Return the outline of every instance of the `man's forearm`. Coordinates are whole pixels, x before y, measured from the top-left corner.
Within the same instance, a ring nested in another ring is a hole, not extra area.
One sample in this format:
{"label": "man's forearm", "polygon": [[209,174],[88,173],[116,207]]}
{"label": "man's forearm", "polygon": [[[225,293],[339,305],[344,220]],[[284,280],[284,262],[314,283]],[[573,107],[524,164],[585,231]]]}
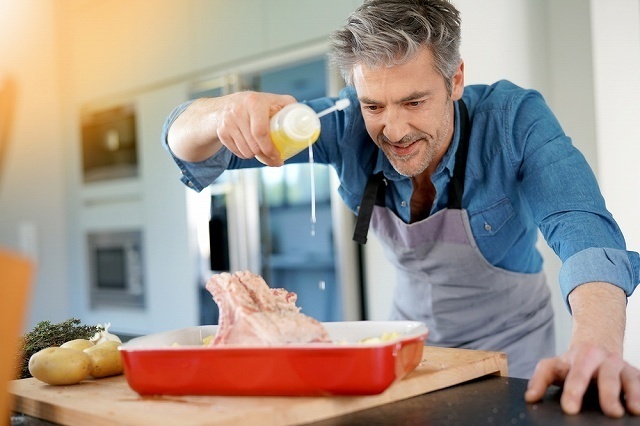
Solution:
{"label": "man's forearm", "polygon": [[184,111],[180,114],[172,124],[168,132],[167,141],[172,152],[178,157],[183,160],[193,162],[203,161],[215,154],[222,146],[216,135],[215,120],[212,115],[212,109],[210,104],[217,102],[211,98],[203,98],[195,101]]}
{"label": "man's forearm", "polygon": [[622,356],[626,317],[626,296],[623,290],[609,283],[597,282],[582,284],[569,293],[569,303],[572,310],[573,321],[571,347],[584,344],[598,344],[603,346],[608,350]]}

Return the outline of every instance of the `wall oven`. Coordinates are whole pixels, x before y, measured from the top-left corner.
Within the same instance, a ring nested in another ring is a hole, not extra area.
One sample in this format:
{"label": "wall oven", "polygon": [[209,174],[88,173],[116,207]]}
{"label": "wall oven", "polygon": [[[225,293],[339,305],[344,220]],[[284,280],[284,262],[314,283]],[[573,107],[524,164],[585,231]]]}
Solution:
{"label": "wall oven", "polygon": [[142,230],[119,230],[117,231],[105,231],[88,233],[87,238],[90,280],[90,308],[112,307],[145,308],[145,293],[142,242]]}

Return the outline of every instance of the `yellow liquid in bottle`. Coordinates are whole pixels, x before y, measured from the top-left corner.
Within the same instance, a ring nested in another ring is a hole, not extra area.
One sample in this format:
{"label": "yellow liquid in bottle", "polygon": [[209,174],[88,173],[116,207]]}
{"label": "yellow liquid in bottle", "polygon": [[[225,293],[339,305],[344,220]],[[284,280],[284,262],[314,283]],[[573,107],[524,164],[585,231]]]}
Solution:
{"label": "yellow liquid in bottle", "polygon": [[270,135],[272,140],[280,153],[283,160],[287,160],[308,147],[318,139],[320,132],[320,130],[315,131],[308,139],[302,140],[292,139],[285,133],[283,129],[279,129],[271,131]]}

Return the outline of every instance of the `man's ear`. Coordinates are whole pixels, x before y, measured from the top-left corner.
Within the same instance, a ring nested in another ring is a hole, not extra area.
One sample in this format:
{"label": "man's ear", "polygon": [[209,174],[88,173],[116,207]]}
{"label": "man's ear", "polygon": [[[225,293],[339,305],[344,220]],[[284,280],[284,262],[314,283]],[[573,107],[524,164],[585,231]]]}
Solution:
{"label": "man's ear", "polygon": [[460,60],[459,65],[452,79],[452,83],[451,96],[452,100],[455,101],[459,100],[462,96],[464,89],[464,61]]}

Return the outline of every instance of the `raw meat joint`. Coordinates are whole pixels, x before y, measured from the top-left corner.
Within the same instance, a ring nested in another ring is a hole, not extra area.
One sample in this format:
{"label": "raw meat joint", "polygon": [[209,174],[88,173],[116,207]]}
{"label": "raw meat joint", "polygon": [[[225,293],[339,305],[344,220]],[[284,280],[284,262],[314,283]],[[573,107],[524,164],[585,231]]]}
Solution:
{"label": "raw meat joint", "polygon": [[220,314],[218,331],[211,345],[227,345],[231,344],[267,346],[285,344],[319,342],[327,342],[331,341],[325,328],[319,321],[301,313],[296,304],[297,295],[282,288],[270,288],[261,276],[245,271],[232,274],[226,272],[213,275],[205,286],[212,295],[219,308]]}

